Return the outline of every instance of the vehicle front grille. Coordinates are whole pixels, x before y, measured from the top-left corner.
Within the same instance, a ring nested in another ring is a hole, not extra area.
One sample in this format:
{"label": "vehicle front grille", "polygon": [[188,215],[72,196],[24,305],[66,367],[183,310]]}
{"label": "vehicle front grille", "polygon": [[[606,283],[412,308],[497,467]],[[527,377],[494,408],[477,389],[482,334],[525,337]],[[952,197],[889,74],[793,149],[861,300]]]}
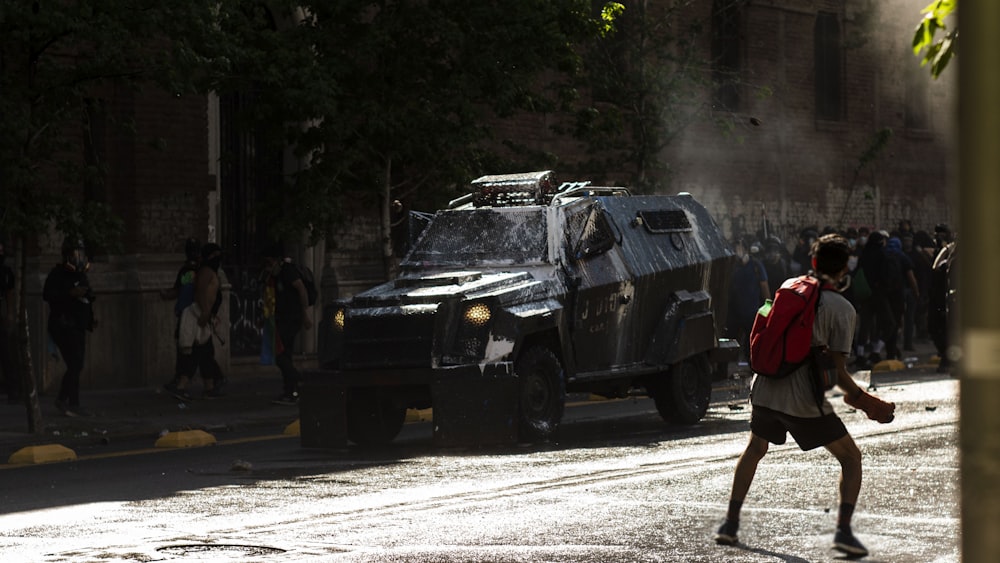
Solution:
{"label": "vehicle front grille", "polygon": [[412,314],[386,314],[380,310],[380,314],[362,315],[352,314],[348,319],[345,327],[343,367],[350,369],[389,367],[397,368],[414,367],[427,367],[431,366],[434,322],[434,313]]}

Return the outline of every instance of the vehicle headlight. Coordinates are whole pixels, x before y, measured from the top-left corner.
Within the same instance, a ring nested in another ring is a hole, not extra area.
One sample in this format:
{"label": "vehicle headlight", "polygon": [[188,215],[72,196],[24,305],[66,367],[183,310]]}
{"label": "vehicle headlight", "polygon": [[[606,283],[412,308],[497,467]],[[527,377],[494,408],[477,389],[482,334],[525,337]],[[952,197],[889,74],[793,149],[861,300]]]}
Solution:
{"label": "vehicle headlight", "polygon": [[481,303],[474,303],[466,307],[463,317],[464,322],[476,328],[480,328],[486,326],[489,322],[491,318],[491,311],[488,305]]}
{"label": "vehicle headlight", "polygon": [[333,325],[337,331],[341,332],[344,330],[346,313],[344,308],[337,308],[333,316]]}

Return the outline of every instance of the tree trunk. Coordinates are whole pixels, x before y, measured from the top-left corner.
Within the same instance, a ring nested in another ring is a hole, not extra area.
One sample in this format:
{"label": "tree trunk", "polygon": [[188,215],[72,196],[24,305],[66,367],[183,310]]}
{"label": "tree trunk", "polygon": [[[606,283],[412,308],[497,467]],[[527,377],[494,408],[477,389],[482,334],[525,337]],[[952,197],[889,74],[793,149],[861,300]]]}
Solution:
{"label": "tree trunk", "polygon": [[392,200],[391,187],[391,172],[392,162],[391,157],[386,161],[384,181],[379,199],[380,207],[380,231],[384,272],[386,280],[391,280],[397,275],[397,260],[393,251],[391,209]]}
{"label": "tree trunk", "polygon": [[15,240],[17,269],[15,277],[15,306],[17,322],[16,332],[18,344],[17,348],[19,355],[18,368],[20,372],[22,392],[22,397],[26,408],[28,433],[39,434],[43,431],[43,424],[40,404],[32,368],[29,327],[26,302],[27,295],[25,277],[27,258],[25,247],[25,238],[16,236]]}

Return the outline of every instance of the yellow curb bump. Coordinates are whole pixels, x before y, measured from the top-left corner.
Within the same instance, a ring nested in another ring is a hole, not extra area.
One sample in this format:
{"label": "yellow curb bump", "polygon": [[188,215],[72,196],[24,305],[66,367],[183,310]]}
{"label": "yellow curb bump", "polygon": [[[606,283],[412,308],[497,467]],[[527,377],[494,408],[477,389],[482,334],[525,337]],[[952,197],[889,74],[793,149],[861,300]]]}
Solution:
{"label": "yellow curb bump", "polygon": [[301,436],[300,425],[300,421],[301,420],[297,419],[288,425],[284,430],[283,434],[290,436]]}
{"label": "yellow curb bump", "polygon": [[47,444],[49,445],[30,446],[22,448],[11,455],[8,461],[9,464],[37,464],[62,461],[77,460],[77,455],[73,450],[58,444]]}
{"label": "yellow curb bump", "polygon": [[871,370],[872,372],[876,372],[897,371],[905,369],[905,364],[899,360],[893,359],[881,361],[874,365]]}
{"label": "yellow curb bump", "polygon": [[432,407],[427,409],[407,409],[406,413],[405,422],[409,423],[433,421],[433,411]]}
{"label": "yellow curb bump", "polygon": [[160,437],[155,443],[155,447],[160,448],[173,448],[196,447],[216,444],[216,439],[213,435],[201,430],[187,430],[185,431],[169,432]]}

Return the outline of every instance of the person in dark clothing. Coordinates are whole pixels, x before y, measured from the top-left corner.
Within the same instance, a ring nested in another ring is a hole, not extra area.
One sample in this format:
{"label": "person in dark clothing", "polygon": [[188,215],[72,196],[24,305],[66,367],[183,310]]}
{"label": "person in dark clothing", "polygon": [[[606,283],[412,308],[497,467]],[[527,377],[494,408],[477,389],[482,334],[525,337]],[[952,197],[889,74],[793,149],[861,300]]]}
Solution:
{"label": "person in dark clothing", "polygon": [[950,344],[949,329],[951,318],[955,313],[957,290],[955,261],[957,257],[956,242],[950,242],[939,252],[933,264],[929,293],[928,318],[928,330],[937,351],[939,359],[937,371],[941,373],[949,372],[951,365],[948,350]]}
{"label": "person in dark clothing", "polygon": [[796,276],[805,274],[809,271],[810,258],[809,254],[812,244],[818,237],[818,231],[813,226],[800,231],[798,242],[792,252],[791,259],[790,276]]}
{"label": "person in dark clothing", "polygon": [[3,373],[4,390],[8,397],[8,403],[13,404],[19,403],[21,399],[21,383],[20,378],[13,355],[15,348],[10,345],[10,340],[14,332],[16,313],[13,306],[13,293],[15,282],[13,270],[5,264],[5,248],[3,242],[0,242],[0,369]]}
{"label": "person in dark clothing", "polygon": [[281,245],[273,245],[264,251],[265,305],[265,317],[272,316],[275,327],[275,364],[279,367],[283,382],[283,393],[272,403],[280,405],[293,405],[298,403],[298,393],[301,376],[293,361],[293,351],[296,338],[301,330],[308,330],[312,328],[312,321],[309,308],[308,293],[299,270],[284,253]]}
{"label": "person in dark clothing", "polygon": [[[890,237],[885,248],[887,271],[888,299],[893,319],[897,329],[891,336],[891,344],[887,342],[887,350],[898,349],[898,336],[900,329],[905,329],[905,319],[907,308],[911,311],[919,292],[912,260],[903,252],[901,240],[897,237]],[[912,351],[912,317],[908,335],[904,330],[904,348]],[[899,359],[899,355],[890,358]]]}
{"label": "person in dark clothing", "polygon": [[875,363],[881,360],[881,353],[883,345],[888,358],[900,358],[900,352],[896,346],[895,335],[899,327],[894,321],[889,299],[889,282],[888,267],[885,250],[888,238],[882,231],[873,231],[869,236],[858,262],[858,268],[863,270],[867,283],[871,290],[871,295],[860,308],[859,343],[868,343],[869,361]]}
{"label": "person in dark clothing", "polygon": [[935,244],[929,233],[921,230],[915,233],[913,241],[913,250],[909,253],[914,263],[914,272],[918,283],[919,295],[914,316],[915,338],[919,340],[925,340],[929,338],[927,323],[930,287],[933,263],[937,253]]}
{"label": "person in dark clothing", "polygon": [[222,249],[218,244],[209,243],[202,246],[200,263],[194,281],[193,302],[186,307],[182,313],[178,330],[178,345],[180,356],[177,380],[165,386],[166,390],[181,400],[191,400],[187,385],[198,371],[204,381],[204,397],[215,398],[224,396],[223,390],[226,380],[215,358],[214,341],[215,327],[218,322],[217,315],[222,303],[221,285],[218,274],[222,258]]}
{"label": "person in dark clothing", "polygon": [[62,262],[54,267],[46,277],[43,288],[43,298],[49,305],[48,331],[66,364],[66,371],[63,377],[56,402],[57,409],[66,416],[90,416],[89,412],[80,406],[80,377],[84,366],[86,337],[86,332],[92,331],[96,324],[93,313],[94,294],[86,273],[90,267],[83,240],[67,236],[62,245]]}
{"label": "person in dark clothing", "polygon": [[734,270],[730,281],[727,327],[727,334],[739,342],[742,355],[747,355],[749,348],[749,337],[758,308],[772,295],[768,285],[768,276],[763,264],[749,252],[750,247],[744,239],[735,240],[734,250],[740,260]]}
{"label": "person in dark clothing", "polygon": [[951,230],[947,225],[942,223],[935,226],[934,229],[934,239],[938,249],[938,251],[942,250],[954,240]]}
{"label": "person in dark clothing", "polygon": [[[180,321],[184,309],[194,302],[195,278],[200,259],[201,246],[198,240],[190,237],[185,244],[185,261],[179,269],[172,287],[160,291],[161,298],[165,300],[175,299],[174,309],[175,315],[175,327],[174,335],[175,343],[179,339]],[[177,381],[181,374],[181,355],[179,344],[176,351],[174,376],[172,384],[176,387]]]}
{"label": "person in dark clothing", "polygon": [[763,263],[766,271],[769,288],[772,296],[773,297],[778,287],[787,279],[791,277],[788,253],[778,237],[771,235],[765,243],[764,248],[764,256]]}

